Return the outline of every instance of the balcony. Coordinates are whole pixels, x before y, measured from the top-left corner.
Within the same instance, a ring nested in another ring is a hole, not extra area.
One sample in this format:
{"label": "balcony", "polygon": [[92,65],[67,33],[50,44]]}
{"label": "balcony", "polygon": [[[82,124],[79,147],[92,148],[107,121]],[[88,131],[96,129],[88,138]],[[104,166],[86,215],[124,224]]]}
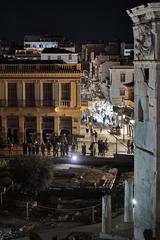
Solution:
{"label": "balcony", "polygon": [[63,107],[70,107],[70,102],[72,101],[68,100],[61,100],[60,102],[60,106]]}

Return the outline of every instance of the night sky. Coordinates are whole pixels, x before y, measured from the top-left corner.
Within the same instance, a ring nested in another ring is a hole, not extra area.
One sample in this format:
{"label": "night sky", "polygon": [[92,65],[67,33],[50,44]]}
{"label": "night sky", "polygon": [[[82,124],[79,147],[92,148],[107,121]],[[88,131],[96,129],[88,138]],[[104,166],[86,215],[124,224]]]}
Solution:
{"label": "night sky", "polygon": [[130,19],[126,13],[126,9],[134,7],[138,5],[147,3],[149,1],[143,0],[98,0],[100,1],[92,0],[83,0],[79,1],[75,0],[30,0],[26,1],[22,0],[2,0],[0,8],[0,39],[2,38],[18,40],[22,40],[25,34],[39,34],[62,35],[75,40],[107,40],[111,39],[132,40],[132,25]]}

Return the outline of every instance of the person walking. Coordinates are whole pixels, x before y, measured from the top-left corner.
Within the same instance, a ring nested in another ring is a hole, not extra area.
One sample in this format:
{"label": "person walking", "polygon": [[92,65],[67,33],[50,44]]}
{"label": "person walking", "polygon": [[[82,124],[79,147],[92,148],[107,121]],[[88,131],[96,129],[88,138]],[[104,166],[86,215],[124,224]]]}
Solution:
{"label": "person walking", "polygon": [[41,151],[43,158],[45,155],[45,145],[42,141],[41,146]]}
{"label": "person walking", "polygon": [[82,155],[85,156],[86,154],[86,144],[84,142],[81,147],[82,149]]}
{"label": "person walking", "polygon": [[129,139],[127,142],[127,153],[130,154],[130,147],[131,141]]}
{"label": "person walking", "polygon": [[133,140],[130,144],[130,149],[132,155],[134,152],[134,145]]}

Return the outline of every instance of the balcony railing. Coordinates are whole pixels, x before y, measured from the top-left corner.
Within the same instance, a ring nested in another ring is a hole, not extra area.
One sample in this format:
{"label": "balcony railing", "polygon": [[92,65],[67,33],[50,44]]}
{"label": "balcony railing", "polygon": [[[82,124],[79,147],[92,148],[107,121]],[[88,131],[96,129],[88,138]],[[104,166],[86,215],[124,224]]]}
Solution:
{"label": "balcony railing", "polygon": [[0,107],[55,107],[55,100],[37,100],[31,99],[33,100],[27,99],[29,100],[13,100],[15,101],[7,100],[0,100]]}
{"label": "balcony railing", "polygon": [[30,64],[18,62],[14,63],[1,63],[0,68],[0,74],[3,73],[3,74],[8,73],[81,73],[81,65],[79,64],[57,64],[53,63],[47,64],[47,61],[45,61],[45,63],[34,61]]}
{"label": "balcony railing", "polygon": [[65,107],[70,107],[70,100],[61,100],[60,102],[60,106]]}

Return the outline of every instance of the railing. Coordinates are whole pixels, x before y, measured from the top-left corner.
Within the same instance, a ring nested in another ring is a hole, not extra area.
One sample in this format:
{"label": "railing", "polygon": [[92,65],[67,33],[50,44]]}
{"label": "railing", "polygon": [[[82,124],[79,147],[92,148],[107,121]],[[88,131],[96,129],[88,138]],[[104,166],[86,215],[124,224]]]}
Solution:
{"label": "railing", "polygon": [[0,107],[36,107],[34,106],[41,107],[55,107],[55,100],[39,100],[31,99],[33,100],[27,99],[29,100],[12,100],[14,101],[8,100],[0,100]]}
{"label": "railing", "polygon": [[57,72],[64,73],[62,72],[69,73],[80,73],[81,71],[81,65],[79,64],[58,64],[36,63],[35,64],[33,60],[32,64],[25,64],[20,62],[18,63],[12,63],[6,64],[2,63],[0,66],[0,73],[38,73],[48,73]]}
{"label": "railing", "polygon": [[60,102],[60,106],[67,107],[71,106],[70,105],[70,100],[61,100]]}

